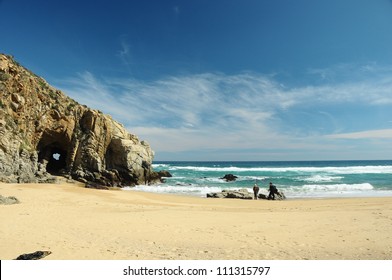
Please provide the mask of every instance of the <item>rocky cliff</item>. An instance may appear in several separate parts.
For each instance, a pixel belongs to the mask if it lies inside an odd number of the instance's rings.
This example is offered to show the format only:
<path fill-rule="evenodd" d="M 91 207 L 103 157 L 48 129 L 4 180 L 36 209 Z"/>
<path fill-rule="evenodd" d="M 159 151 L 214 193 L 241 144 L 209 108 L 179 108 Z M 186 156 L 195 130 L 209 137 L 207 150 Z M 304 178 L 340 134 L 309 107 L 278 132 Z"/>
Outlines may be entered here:
<path fill-rule="evenodd" d="M 142 184 L 158 179 L 157 175 L 152 169 L 153 152 L 148 143 L 139 140 L 137 136 L 128 133 L 121 124 L 117 122 L 107 115 L 79 104 L 48 84 L 45 80 L 39 77 L 17 63 L 12 57 L 0 53 L 0 181 L 9 182 L 46 182 L 52 180 L 53 175 L 61 175 L 85 182 L 92 182 L 109 186 L 116 186 Z"/>

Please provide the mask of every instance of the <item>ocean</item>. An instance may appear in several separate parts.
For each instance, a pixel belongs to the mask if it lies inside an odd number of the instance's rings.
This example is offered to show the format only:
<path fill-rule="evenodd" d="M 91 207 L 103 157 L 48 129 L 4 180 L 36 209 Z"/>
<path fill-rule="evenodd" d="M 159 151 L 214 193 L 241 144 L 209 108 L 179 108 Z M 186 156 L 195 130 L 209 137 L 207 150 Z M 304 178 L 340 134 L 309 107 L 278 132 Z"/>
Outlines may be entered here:
<path fill-rule="evenodd" d="M 206 162 L 164 161 L 152 163 L 155 171 L 168 170 L 173 176 L 165 179 L 165 183 L 149 186 L 141 185 L 130 188 L 130 190 L 187 195 L 205 197 L 207 193 L 221 191 L 225 189 L 239 189 L 246 188 L 251 192 L 255 182 L 259 185 L 261 193 L 266 193 L 270 181 L 277 186 L 278 190 L 283 191 L 287 198 L 321 198 L 344 197 L 373 197 L 392 196 L 392 160 L 383 160 L 381 161 L 297 161 L 261 162 L 228 161 Z M 232 174 L 238 177 L 235 181 L 227 182 L 221 178 L 226 174 Z"/>

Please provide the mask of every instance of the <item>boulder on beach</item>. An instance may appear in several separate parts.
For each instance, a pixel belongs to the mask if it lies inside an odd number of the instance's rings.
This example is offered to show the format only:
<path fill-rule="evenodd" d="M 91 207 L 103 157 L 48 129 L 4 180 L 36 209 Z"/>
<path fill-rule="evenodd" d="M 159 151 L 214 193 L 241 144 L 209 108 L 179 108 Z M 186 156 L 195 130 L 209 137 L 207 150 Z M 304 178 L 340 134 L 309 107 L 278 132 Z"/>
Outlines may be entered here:
<path fill-rule="evenodd" d="M 251 193 L 246 189 L 241 189 L 239 190 L 223 190 L 222 192 L 208 193 L 207 196 L 209 198 L 224 198 L 243 199 L 251 199 L 253 198 L 253 194 Z"/>
<path fill-rule="evenodd" d="M 51 254 L 53 252 L 49 251 L 37 251 L 33 253 L 31 253 L 23 254 L 17 257 L 15 260 L 38 260 L 43 258 Z"/>
<path fill-rule="evenodd" d="M 286 200 L 286 197 L 282 191 L 278 191 L 278 192 L 279 193 L 275 194 L 275 199 L 273 200 Z M 258 196 L 259 200 L 260 199 L 268 200 L 268 194 L 265 194 L 259 193 Z"/>
<path fill-rule="evenodd" d="M 7 197 L 3 197 L 5 196 L 0 195 L 0 204 L 5 205 L 17 204 L 21 202 L 15 197 L 13 196 Z"/>
<path fill-rule="evenodd" d="M 247 189 L 231 190 L 227 190 L 227 189 L 220 192 L 207 193 L 207 198 L 224 198 L 243 199 L 253 199 L 253 193 L 249 192 Z M 279 191 L 278 194 L 275 194 L 275 200 L 284 200 L 287 198 L 286 197 L 283 192 Z M 259 199 L 268 200 L 268 194 L 259 193 L 258 196 Z"/>

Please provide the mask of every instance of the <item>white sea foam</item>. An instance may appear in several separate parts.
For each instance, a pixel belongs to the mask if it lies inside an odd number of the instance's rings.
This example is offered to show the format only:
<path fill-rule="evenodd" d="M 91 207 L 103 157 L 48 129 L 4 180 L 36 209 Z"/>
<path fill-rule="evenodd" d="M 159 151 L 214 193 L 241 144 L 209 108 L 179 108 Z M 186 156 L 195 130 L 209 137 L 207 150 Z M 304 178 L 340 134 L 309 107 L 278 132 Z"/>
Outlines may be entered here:
<path fill-rule="evenodd" d="M 214 192 L 219 192 L 223 190 L 218 187 L 207 186 L 193 185 L 155 185 L 151 186 L 143 185 L 138 185 L 134 187 L 126 187 L 122 189 L 126 190 L 137 191 L 141 191 L 157 193 L 180 194 L 197 196 L 201 196 L 205 197 L 207 193 Z"/>
<path fill-rule="evenodd" d="M 203 177 L 205 178 L 200 178 L 196 180 L 199 182 L 205 182 L 218 183 L 222 183 L 227 182 L 224 179 L 215 177 Z"/>
<path fill-rule="evenodd" d="M 270 177 L 254 176 L 242 176 L 240 174 L 236 180 L 239 181 L 248 181 L 261 182 L 268 179 Z"/>
<path fill-rule="evenodd" d="M 180 176 L 175 176 L 171 177 L 164 177 L 164 178 L 172 180 L 181 180 L 186 179 L 186 177 Z"/>
<path fill-rule="evenodd" d="M 360 184 L 321 184 L 319 185 L 315 184 L 305 185 L 300 188 L 304 191 L 333 191 L 355 191 L 370 190 L 374 189 L 372 185 L 368 183 L 362 183 Z"/>
<path fill-rule="evenodd" d="M 302 178 L 301 177 L 297 178 L 296 179 L 300 181 L 311 182 L 317 183 L 320 182 L 332 182 L 342 180 L 340 179 L 345 178 L 341 176 L 337 176 L 319 175 L 318 174 L 310 177 Z"/>
<path fill-rule="evenodd" d="M 358 184 L 310 184 L 302 186 L 297 186 L 289 187 L 282 189 L 288 197 L 348 197 L 369 196 L 375 196 L 378 192 L 378 194 L 382 194 L 380 192 L 374 190 L 374 187 L 369 183 L 362 183 Z M 390 192 L 383 193 L 383 195 L 389 194 L 390 197 L 392 195 L 392 191 L 388 191 Z"/>
<path fill-rule="evenodd" d="M 294 186 L 288 187 L 282 186 L 279 190 L 284 192 L 287 198 L 316 198 L 339 197 L 360 197 L 383 196 L 392 196 L 392 190 L 375 190 L 371 184 L 367 183 L 362 183 L 360 184 L 309 184 L 301 186 Z M 197 185 L 193 184 L 185 185 L 176 185 L 172 184 L 168 185 L 163 184 L 161 185 L 154 185 L 150 186 L 144 185 L 138 185 L 134 187 L 125 187 L 124 190 L 139 191 L 158 193 L 186 195 L 205 197 L 207 193 L 215 192 L 219 192 L 225 189 L 238 189 L 238 187 L 233 187 L 229 188 L 220 186 Z M 262 189 L 261 192 L 267 193 L 267 189 Z M 251 188 L 245 188 L 250 192 L 252 192 Z"/>
<path fill-rule="evenodd" d="M 247 172 L 251 171 L 266 172 L 302 172 L 306 173 L 323 172 L 333 174 L 383 174 L 392 173 L 392 166 L 360 166 L 338 167 L 339 166 L 331 167 L 248 167 L 234 167 L 236 166 L 228 167 L 208 167 L 186 166 L 172 166 L 169 170 L 186 170 L 204 172 Z"/>
<path fill-rule="evenodd" d="M 152 164 L 152 166 L 154 169 L 157 168 L 161 169 L 168 168 L 171 166 L 168 164 Z"/>

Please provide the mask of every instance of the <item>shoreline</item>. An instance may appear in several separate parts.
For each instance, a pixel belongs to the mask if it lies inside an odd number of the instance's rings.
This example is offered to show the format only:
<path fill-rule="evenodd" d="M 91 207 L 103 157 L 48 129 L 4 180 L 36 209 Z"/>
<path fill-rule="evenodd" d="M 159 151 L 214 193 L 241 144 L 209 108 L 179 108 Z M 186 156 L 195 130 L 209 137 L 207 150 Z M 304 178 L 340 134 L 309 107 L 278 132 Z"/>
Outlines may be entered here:
<path fill-rule="evenodd" d="M 281 161 L 273 162 L 257 161 L 197 162 L 190 161 L 182 162 L 158 162 L 153 168 L 166 170 L 173 175 L 161 184 L 162 188 L 151 188 L 142 186 L 138 187 L 142 190 L 154 192 L 181 192 L 204 197 L 208 193 L 219 192 L 223 189 L 230 189 L 230 190 L 247 188 L 250 192 L 255 182 L 259 185 L 260 191 L 268 189 L 269 182 L 273 182 L 277 186 L 278 190 L 283 191 L 286 197 L 294 198 L 357 197 L 375 197 L 392 196 L 392 160 L 331 161 L 319 160 L 321 161 Z M 231 181 L 223 180 L 226 175 L 238 177 Z"/>
<path fill-rule="evenodd" d="M 377 195 L 379 194 L 369 195 L 368 193 L 363 195 L 350 195 L 344 194 L 333 196 L 286 196 L 286 200 L 312 200 L 337 199 L 341 199 L 372 198 L 381 198 L 388 197 L 392 198 L 392 192 L 388 191 L 388 195 Z M 157 192 L 140 189 L 131 189 L 135 187 L 126 187 L 123 189 L 119 188 L 119 190 L 124 191 L 136 192 L 147 193 L 162 195 L 168 195 L 179 196 L 199 198 L 206 199 L 215 199 L 213 198 L 208 198 L 206 193 L 202 196 L 198 195 L 194 195 L 190 193 L 178 192 Z M 227 190 L 232 191 L 242 189 L 244 188 L 227 188 L 221 190 Z M 253 195 L 252 188 L 246 187 L 249 193 Z M 268 191 L 264 190 L 263 194 L 268 195 Z M 257 199 L 260 200 L 264 199 Z M 217 199 L 219 198 L 214 198 Z"/>
<path fill-rule="evenodd" d="M 3 222 L 0 231 L 2 238 L 0 242 L 0 259 L 13 259 L 22 254 L 34 252 L 38 250 L 47 250 L 53 253 L 44 259 L 64 260 L 69 259 L 115 259 L 119 260 L 180 259 L 276 259 L 280 260 L 315 259 L 354 259 L 392 259 L 392 197 L 300 199 L 289 199 L 284 201 L 220 199 L 167 194 L 148 193 L 140 191 L 104 190 L 87 189 L 74 184 L 8 184 L 0 183 L 0 194 L 4 196 L 16 196 L 21 204 L 7 205 L 0 205 L 0 217 Z"/>

